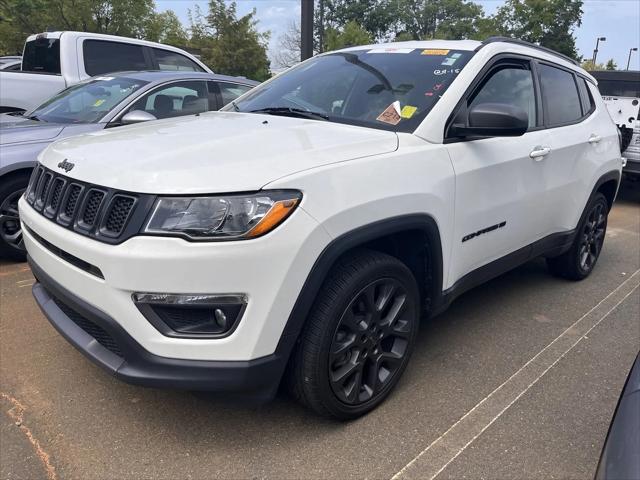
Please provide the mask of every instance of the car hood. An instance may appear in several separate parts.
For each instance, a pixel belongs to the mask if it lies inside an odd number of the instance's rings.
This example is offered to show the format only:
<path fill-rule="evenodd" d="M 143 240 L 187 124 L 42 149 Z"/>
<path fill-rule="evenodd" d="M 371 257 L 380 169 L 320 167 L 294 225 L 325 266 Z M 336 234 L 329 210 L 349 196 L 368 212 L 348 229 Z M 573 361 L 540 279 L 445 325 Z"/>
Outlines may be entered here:
<path fill-rule="evenodd" d="M 62 173 L 57 166 L 64 159 L 75 165 L 66 175 L 87 182 L 133 192 L 165 194 L 212 193 L 257 190 L 274 180 L 300 171 L 338 162 L 394 151 L 398 146 L 398 136 L 392 132 L 321 121 L 268 115 L 228 112 L 211 112 L 200 115 L 164 120 L 92 133 L 55 142 L 46 149 L 39 159 L 47 167 Z"/>
<path fill-rule="evenodd" d="M 59 136 L 61 132 L 65 129 L 65 125 L 48 123 L 24 118 L 19 116 L 7 115 L 0 115 L 0 144 L 3 145 L 18 143 L 50 141 Z"/>

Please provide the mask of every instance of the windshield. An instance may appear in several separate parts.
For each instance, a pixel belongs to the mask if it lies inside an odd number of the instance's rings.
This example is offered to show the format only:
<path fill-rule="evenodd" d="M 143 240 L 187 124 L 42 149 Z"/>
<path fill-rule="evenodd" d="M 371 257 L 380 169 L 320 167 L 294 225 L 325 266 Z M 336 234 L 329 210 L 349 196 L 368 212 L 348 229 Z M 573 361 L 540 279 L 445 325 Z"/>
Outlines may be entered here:
<path fill-rule="evenodd" d="M 254 89 L 224 110 L 267 113 L 277 115 L 288 115 L 404 132 L 412 132 L 426 116 L 471 57 L 474 52 L 442 49 L 389 48 L 381 50 L 364 50 L 332 53 L 314 58 L 284 73 L 265 84 Z"/>
<path fill-rule="evenodd" d="M 77 84 L 59 93 L 42 105 L 24 116 L 37 120 L 55 123 L 91 123 L 99 121 L 113 108 L 148 82 L 122 77 L 95 77 L 88 82 Z"/>
<path fill-rule="evenodd" d="M 37 38 L 34 40 L 25 43 L 22 61 L 22 70 L 25 71 L 37 73 L 60 74 L 61 70 L 60 65 L 60 43 L 59 39 Z"/>

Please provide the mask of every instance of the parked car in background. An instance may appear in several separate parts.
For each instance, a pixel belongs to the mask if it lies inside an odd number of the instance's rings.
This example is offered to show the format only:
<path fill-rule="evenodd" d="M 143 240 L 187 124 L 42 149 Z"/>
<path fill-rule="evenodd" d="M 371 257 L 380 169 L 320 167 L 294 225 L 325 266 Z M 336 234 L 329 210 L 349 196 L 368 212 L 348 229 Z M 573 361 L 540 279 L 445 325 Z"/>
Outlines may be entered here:
<path fill-rule="evenodd" d="M 0 206 L 0 256 L 18 259 L 24 259 L 24 249 L 17 208 L 18 199 L 27 186 L 29 176 L 39 154 L 49 143 L 69 136 L 151 120 L 196 114 L 218 109 L 252 88 L 259 83 L 247 79 L 199 72 L 154 71 L 150 72 L 127 72 L 95 77 L 64 90 L 40 106 L 26 113 L 11 113 L 0 115 Z"/>
<path fill-rule="evenodd" d="M 640 353 L 636 358 L 623 389 L 608 432 L 603 449 L 595 477 L 595 480 L 606 480 L 639 479 L 640 475 Z"/>
<path fill-rule="evenodd" d="M 20 70 L 21 68 L 22 56 L 2 56 L 0 59 L 0 70 L 13 71 Z"/>
<path fill-rule="evenodd" d="M 157 70 L 178 70 L 213 73 L 208 67 L 194 56 L 176 47 L 136 39 L 91 33 L 65 31 L 36 34 L 28 37 L 25 44 L 22 59 L 22 67 L 20 71 L 0 71 L 0 113 L 14 111 L 24 111 L 33 109 L 61 90 L 90 77 L 111 72 L 124 71 Z"/>
<path fill-rule="evenodd" d="M 627 176 L 640 177 L 640 71 L 605 71 L 590 72 L 598 82 L 599 90 L 613 120 L 619 128 L 622 140 L 622 148 L 623 156 L 627 159 L 627 163 L 623 171 Z"/>

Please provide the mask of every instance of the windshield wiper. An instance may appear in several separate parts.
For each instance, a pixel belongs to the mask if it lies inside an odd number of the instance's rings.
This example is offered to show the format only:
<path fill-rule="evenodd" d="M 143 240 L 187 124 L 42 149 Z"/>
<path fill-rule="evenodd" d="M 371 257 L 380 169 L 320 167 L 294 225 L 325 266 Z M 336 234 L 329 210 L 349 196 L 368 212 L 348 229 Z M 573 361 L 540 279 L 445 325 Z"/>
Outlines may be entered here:
<path fill-rule="evenodd" d="M 317 120 L 329 120 L 329 116 L 322 113 L 309 111 L 301 109 L 288 107 L 269 107 L 261 109 L 252 110 L 248 113 L 264 113 L 274 115 L 285 115 L 294 116 Z"/>
<path fill-rule="evenodd" d="M 230 102 L 232 106 L 236 112 L 240 112 L 240 109 L 237 105 L 235 101 L 232 101 Z"/>
<path fill-rule="evenodd" d="M 35 115 L 30 115 L 32 116 L 23 117 L 30 120 L 39 121 L 45 121 L 43 120 L 42 120 L 38 117 Z"/>

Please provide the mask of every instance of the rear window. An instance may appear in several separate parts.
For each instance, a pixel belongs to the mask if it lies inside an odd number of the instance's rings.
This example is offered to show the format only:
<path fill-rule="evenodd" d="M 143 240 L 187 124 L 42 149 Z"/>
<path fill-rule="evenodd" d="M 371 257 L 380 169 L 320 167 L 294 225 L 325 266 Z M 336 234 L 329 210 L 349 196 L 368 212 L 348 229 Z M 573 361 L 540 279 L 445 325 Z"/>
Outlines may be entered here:
<path fill-rule="evenodd" d="M 540 67 L 540 78 L 541 82 L 543 99 L 545 106 L 545 124 L 548 126 L 557 126 L 574 122 L 578 120 L 583 116 L 582 113 L 579 93 L 576 84 L 573 73 L 543 64 Z"/>
<path fill-rule="evenodd" d="M 59 39 L 37 38 L 34 40 L 26 42 L 23 54 L 22 65 L 22 70 L 30 72 L 38 73 L 61 74 L 60 63 L 60 43 Z"/>
<path fill-rule="evenodd" d="M 200 66 L 188 58 L 176 52 L 155 48 L 153 50 L 158 67 L 159 70 L 193 71 L 197 71 L 201 72 L 204 71 Z"/>
<path fill-rule="evenodd" d="M 116 42 L 97 40 L 86 40 L 83 45 L 83 54 L 86 73 L 91 76 L 107 73 L 122 71 L 128 71 L 149 70 L 142 46 L 138 45 Z"/>

